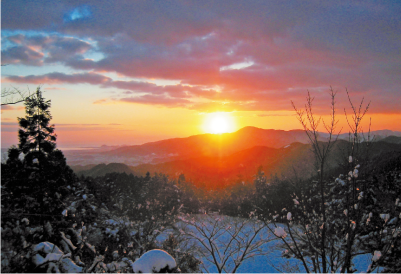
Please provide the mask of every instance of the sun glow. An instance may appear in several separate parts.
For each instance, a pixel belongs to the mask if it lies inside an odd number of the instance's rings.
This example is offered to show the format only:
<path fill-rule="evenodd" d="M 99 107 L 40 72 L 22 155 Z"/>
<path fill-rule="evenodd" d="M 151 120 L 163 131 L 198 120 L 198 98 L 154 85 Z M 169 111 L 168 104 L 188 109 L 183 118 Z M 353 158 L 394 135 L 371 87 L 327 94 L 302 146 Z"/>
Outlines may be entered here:
<path fill-rule="evenodd" d="M 203 127 L 205 132 L 209 133 L 218 134 L 226 133 L 234 131 L 235 127 L 234 119 L 233 118 L 229 113 L 225 112 L 216 112 L 212 113 L 206 115 L 204 126 Z"/>

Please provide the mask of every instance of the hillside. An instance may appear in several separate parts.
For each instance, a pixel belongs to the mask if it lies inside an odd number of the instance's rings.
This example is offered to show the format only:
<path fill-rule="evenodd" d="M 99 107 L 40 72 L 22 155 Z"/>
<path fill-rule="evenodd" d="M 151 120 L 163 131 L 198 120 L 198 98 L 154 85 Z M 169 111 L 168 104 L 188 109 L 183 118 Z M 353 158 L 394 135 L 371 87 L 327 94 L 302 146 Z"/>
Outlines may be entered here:
<path fill-rule="evenodd" d="M 106 152 L 104 154 L 116 156 L 134 157 L 152 155 L 156 158 L 160 157 L 165 158 L 180 159 L 191 158 L 195 156 L 206 156 L 211 157 L 226 156 L 236 152 L 258 146 L 264 146 L 274 148 L 279 148 L 295 142 L 307 143 L 307 137 L 302 130 L 293 130 L 289 131 L 261 129 L 254 127 L 245 127 L 233 133 L 217 134 L 206 134 L 196 135 L 185 138 L 176 138 L 147 143 L 141 145 L 127 146 Z"/>
<path fill-rule="evenodd" d="M 91 165 L 83 166 L 73 166 L 71 167 L 75 173 L 79 176 L 81 175 L 95 177 L 103 176 L 109 173 L 117 172 L 118 173 L 123 173 L 132 174 L 134 173 L 132 169 L 128 166 L 124 164 L 120 163 L 112 163 L 108 164 Z"/>
<path fill-rule="evenodd" d="M 232 183 L 236 180 L 253 180 L 253 176 L 257 173 L 258 168 L 262 166 L 263 171 L 268 175 L 287 173 L 292 172 L 293 164 L 296 170 L 303 173 L 310 173 L 313 166 L 310 165 L 312 158 L 308 145 L 299 143 L 295 143 L 286 148 L 271 148 L 263 146 L 257 146 L 234 153 L 228 156 L 216 157 L 201 156 L 183 160 L 179 160 L 152 165 L 153 164 L 146 164 L 133 167 L 133 170 L 139 174 L 143 175 L 147 172 L 153 173 L 159 172 L 175 176 L 183 173 L 187 179 L 197 183 L 209 185 L 221 186 Z M 300 167 L 299 163 L 303 163 Z"/>
<path fill-rule="evenodd" d="M 113 172 L 132 174 L 143 176 L 148 172 L 151 174 L 158 173 L 168 174 L 172 179 L 183 173 L 187 179 L 197 184 L 206 185 L 219 188 L 232 183 L 238 180 L 248 181 L 252 181 L 260 166 L 267 176 L 274 175 L 281 177 L 292 177 L 294 176 L 308 178 L 314 171 L 314 157 L 309 144 L 304 144 L 297 142 L 280 148 L 275 148 L 264 146 L 256 146 L 232 153 L 228 155 L 214 156 L 199 155 L 184 159 L 180 159 L 154 164 L 142 164 L 135 166 L 130 166 L 120 163 L 102 164 L 83 170 L 83 166 L 72 166 L 73 170 L 79 175 L 97 177 Z M 338 140 L 333 148 L 331 155 L 327 162 L 327 169 L 338 168 L 338 163 L 347 158 L 347 150 L 349 143 L 343 140 Z M 401 145 L 383 141 L 372 143 L 370 150 L 370 156 L 372 157 L 388 152 L 401 151 Z"/>
<path fill-rule="evenodd" d="M 397 144 L 401 144 L 401 137 L 395 136 L 389 136 L 387 137 L 386 137 L 380 140 L 380 142 L 384 142 Z"/>
<path fill-rule="evenodd" d="M 218 134 L 203 134 L 191 136 L 184 138 L 176 138 L 146 143 L 141 145 L 112 147 L 105 146 L 100 148 L 87 150 L 68 150 L 64 152 L 69 166 L 76 166 L 97 165 L 103 163 L 123 163 L 129 166 L 136 166 L 142 164 L 157 164 L 161 163 L 200 157 L 224 157 L 243 150 L 249 149 L 256 146 L 263 146 L 273 148 L 281 148 L 296 142 L 308 144 L 309 140 L 303 130 L 292 130 L 288 131 L 280 130 L 264 129 L 253 127 L 246 127 L 232 133 Z M 375 136 L 374 140 L 377 141 L 384 139 L 394 142 L 394 138 L 388 135 L 400 136 L 401 132 L 397 132 L 385 130 L 371 132 L 371 136 Z M 327 134 L 323 133 L 318 133 L 321 137 L 320 141 L 327 141 Z M 338 139 L 348 140 L 348 134 L 341 134 Z"/>
<path fill-rule="evenodd" d="M 295 142 L 308 143 L 308 139 L 302 130 L 293 130 L 289 131 L 261 129 L 254 127 L 246 127 L 232 133 L 218 134 L 203 134 L 191 136 L 183 138 L 176 138 L 146 143 L 141 145 L 127 146 L 106 150 L 101 149 L 65 151 L 65 155 L 70 166 L 83 166 L 91 164 L 95 165 L 103 163 L 123 163 L 127 165 L 134 166 L 150 163 L 154 164 L 203 156 L 208 157 L 224 157 L 243 150 L 258 146 L 264 146 L 274 148 L 280 148 Z"/>

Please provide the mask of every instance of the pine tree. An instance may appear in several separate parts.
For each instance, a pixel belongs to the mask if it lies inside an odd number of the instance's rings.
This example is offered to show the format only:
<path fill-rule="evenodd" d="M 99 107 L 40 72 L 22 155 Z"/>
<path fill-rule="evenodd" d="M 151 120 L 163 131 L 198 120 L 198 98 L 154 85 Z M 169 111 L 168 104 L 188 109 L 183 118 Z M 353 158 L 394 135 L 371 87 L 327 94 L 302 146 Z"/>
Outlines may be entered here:
<path fill-rule="evenodd" d="M 56 149 L 56 137 L 54 126 L 49 124 L 52 118 L 50 111 L 51 102 L 42 97 L 42 92 L 39 86 L 35 93 L 25 100 L 26 114 L 24 118 L 18 118 L 20 128 L 18 132 L 19 137 L 19 141 L 18 147 L 14 146 L 9 149 L 7 163 L 2 165 L 2 203 L 8 205 L 7 211 L 11 212 L 5 218 L 15 218 L 17 212 L 21 211 L 25 214 L 36 214 L 41 217 L 31 222 L 38 221 L 43 223 L 48 220 L 60 218 L 64 205 L 60 202 L 60 198 L 66 195 L 71 191 L 66 187 L 69 185 L 74 185 L 77 180 L 75 175 L 68 165 L 62 151 Z"/>
<path fill-rule="evenodd" d="M 25 100 L 26 114 L 25 118 L 18 118 L 20 129 L 18 134 L 19 136 L 19 150 L 25 155 L 24 162 L 28 167 L 37 161 L 40 165 L 43 161 L 46 161 L 56 148 L 56 140 L 57 136 L 54 132 L 54 125 L 49 125 L 49 123 L 52 118 L 50 111 L 51 104 L 50 100 L 45 100 L 42 95 L 42 90 L 38 87 L 34 96 L 29 97 Z"/>
<path fill-rule="evenodd" d="M 18 146 L 19 152 L 24 155 L 23 164 L 29 174 L 34 169 L 39 170 L 34 177 L 40 181 L 40 187 L 44 190 L 49 191 L 54 190 L 55 192 L 57 188 L 66 184 L 70 181 L 74 181 L 74 175 L 72 171 L 68 166 L 62 151 L 56 149 L 56 141 L 57 137 L 54 125 L 49 125 L 52 118 L 50 112 L 51 102 L 43 97 L 39 86 L 34 95 L 26 99 L 25 103 L 26 109 L 26 114 L 25 118 L 18 118 L 20 127 L 18 134 L 20 142 Z M 9 149 L 9 157 L 13 151 L 15 159 L 16 152 Z"/>

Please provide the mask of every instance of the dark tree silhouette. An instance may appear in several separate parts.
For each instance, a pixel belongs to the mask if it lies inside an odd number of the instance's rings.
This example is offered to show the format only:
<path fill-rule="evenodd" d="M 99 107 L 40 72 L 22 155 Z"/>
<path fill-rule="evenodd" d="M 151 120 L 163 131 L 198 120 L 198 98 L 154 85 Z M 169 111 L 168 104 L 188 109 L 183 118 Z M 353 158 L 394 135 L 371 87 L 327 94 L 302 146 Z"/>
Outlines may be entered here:
<path fill-rule="evenodd" d="M 42 90 L 38 87 L 34 96 L 29 97 L 25 99 L 26 114 L 25 118 L 19 118 L 20 129 L 18 133 L 19 137 L 19 149 L 25 156 L 24 163 L 28 165 L 32 165 L 34 161 L 40 164 L 47 159 L 54 151 L 56 147 L 56 140 L 57 136 L 54 132 L 54 125 L 49 125 L 49 123 L 52 118 L 50 111 L 51 104 L 50 100 L 45 100 L 42 95 Z"/>
<path fill-rule="evenodd" d="M 2 166 L 2 202 L 8 206 L 5 218 L 20 218 L 24 216 L 42 216 L 34 220 L 43 223 L 48 220 L 54 220 L 63 211 L 63 205 L 59 202 L 60 196 L 69 193 L 66 185 L 73 185 L 76 181 L 76 177 L 73 172 L 68 166 L 62 151 L 56 149 L 56 135 L 54 129 L 54 125 L 50 125 L 51 118 L 50 109 L 51 104 L 49 100 L 45 100 L 42 95 L 42 92 L 38 86 L 35 94 L 25 99 L 26 115 L 24 118 L 18 118 L 20 127 L 18 134 L 20 143 L 16 146 L 12 146 L 8 151 L 8 159 L 6 164 Z"/>

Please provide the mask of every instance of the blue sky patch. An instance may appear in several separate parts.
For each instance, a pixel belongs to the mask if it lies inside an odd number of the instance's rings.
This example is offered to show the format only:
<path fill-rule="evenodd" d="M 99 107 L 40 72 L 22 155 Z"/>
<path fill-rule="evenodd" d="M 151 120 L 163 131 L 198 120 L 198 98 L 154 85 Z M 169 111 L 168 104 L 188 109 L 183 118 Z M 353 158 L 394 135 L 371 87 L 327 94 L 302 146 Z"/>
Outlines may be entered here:
<path fill-rule="evenodd" d="M 77 20 L 91 17 L 92 14 L 90 9 L 89 6 L 85 5 L 78 7 L 71 11 L 66 14 L 65 13 L 64 20 L 65 22 L 69 22 Z"/>

